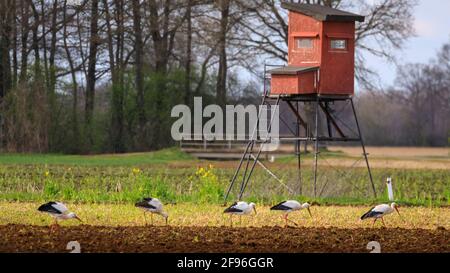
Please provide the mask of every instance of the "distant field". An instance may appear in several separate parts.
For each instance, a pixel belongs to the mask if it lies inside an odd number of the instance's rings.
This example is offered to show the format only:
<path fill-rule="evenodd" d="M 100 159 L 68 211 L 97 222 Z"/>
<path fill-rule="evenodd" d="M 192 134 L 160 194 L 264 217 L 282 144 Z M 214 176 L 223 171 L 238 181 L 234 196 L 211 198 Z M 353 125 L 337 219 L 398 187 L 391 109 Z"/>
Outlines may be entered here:
<path fill-rule="evenodd" d="M 149 153 L 120 154 L 110 155 L 75 155 L 29 154 L 0 154 L 0 164 L 11 165 L 63 165 L 86 166 L 136 166 L 156 164 L 164 164 L 170 162 L 192 160 L 192 158 L 187 154 L 183 153 L 177 149 L 168 149 L 160 151 Z"/>
<path fill-rule="evenodd" d="M 418 147 L 377 147 L 369 146 L 365 148 L 371 157 L 384 157 L 407 158 L 435 158 L 450 159 L 450 148 L 440 148 Z M 361 147 L 331 146 L 327 149 L 333 152 L 340 151 L 347 155 L 354 156 L 359 156 L 361 153 Z"/>
<path fill-rule="evenodd" d="M 366 147 L 369 156 L 371 165 L 375 168 L 386 168 L 409 169 L 443 169 L 450 170 L 450 148 L 432 148 L 410 147 L 370 147 Z M 359 157 L 362 155 L 362 151 L 360 147 L 331 146 L 327 148 L 331 152 L 341 152 L 344 156 L 355 157 Z M 336 160 L 334 164 L 344 166 L 348 160 L 339 162 Z"/>

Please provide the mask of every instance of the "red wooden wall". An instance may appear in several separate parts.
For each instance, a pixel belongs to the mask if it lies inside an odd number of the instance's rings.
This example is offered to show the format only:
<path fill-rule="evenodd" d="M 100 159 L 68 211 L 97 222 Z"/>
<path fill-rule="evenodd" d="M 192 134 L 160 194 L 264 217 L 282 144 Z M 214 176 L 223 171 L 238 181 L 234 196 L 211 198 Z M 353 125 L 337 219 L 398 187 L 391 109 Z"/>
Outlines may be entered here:
<path fill-rule="evenodd" d="M 323 22 L 302 14 L 290 11 L 289 16 L 288 61 L 288 66 L 301 67 L 310 67 L 319 66 L 319 75 L 314 75 L 315 72 L 300 73 L 297 75 L 272 75 L 271 94 L 308 94 L 315 93 L 335 95 L 354 95 L 354 78 L 355 74 L 354 70 L 355 60 L 355 22 Z M 296 43 L 296 38 L 313 38 L 313 48 L 299 49 Z M 331 41 L 334 39 L 345 39 L 347 42 L 347 50 L 335 50 L 331 49 Z M 317 88 L 314 87 L 315 78 L 320 79 Z"/>

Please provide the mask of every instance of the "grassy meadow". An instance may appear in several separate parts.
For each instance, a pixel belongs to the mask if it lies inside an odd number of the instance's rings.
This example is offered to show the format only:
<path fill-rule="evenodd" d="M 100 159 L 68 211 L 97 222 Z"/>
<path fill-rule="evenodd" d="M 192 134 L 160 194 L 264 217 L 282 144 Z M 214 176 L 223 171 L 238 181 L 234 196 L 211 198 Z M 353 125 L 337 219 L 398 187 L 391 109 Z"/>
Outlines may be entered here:
<path fill-rule="evenodd" d="M 123 155 L 75 156 L 55 155 L 0 155 L 0 202 L 44 202 L 50 200 L 58 200 L 75 203 L 100 203 L 131 204 L 145 196 L 158 197 L 167 204 L 183 203 L 222 204 L 225 191 L 234 172 L 238 162 L 217 162 L 196 160 L 175 148 L 152 153 L 129 154 Z M 245 199 L 260 204 L 270 205 L 287 198 L 292 198 L 324 205 L 369 205 L 374 203 L 387 201 L 384 181 L 390 176 L 394 179 L 395 199 L 402 205 L 437 206 L 448 206 L 450 195 L 450 170 L 373 168 L 373 175 L 379 196 L 375 200 L 371 193 L 366 169 L 361 161 L 352 168 L 330 164 L 334 160 L 354 159 L 340 152 L 322 152 L 319 170 L 319 182 L 317 186 L 318 197 L 313 199 L 312 170 L 310 165 L 311 155 L 304 156 L 301 193 L 296 165 L 296 161 L 289 157 L 279 159 L 276 163 L 265 162 L 282 179 L 283 185 L 274 180 L 261 168 L 257 167 L 245 195 Z M 232 191 L 230 201 L 236 198 L 240 186 L 238 183 Z"/>

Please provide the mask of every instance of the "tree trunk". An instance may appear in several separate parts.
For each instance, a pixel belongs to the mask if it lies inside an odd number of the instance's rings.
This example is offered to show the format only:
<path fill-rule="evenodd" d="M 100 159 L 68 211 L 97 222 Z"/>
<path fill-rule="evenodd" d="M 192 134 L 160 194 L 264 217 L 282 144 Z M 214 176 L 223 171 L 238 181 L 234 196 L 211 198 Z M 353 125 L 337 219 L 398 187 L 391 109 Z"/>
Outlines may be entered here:
<path fill-rule="evenodd" d="M 91 7 L 90 34 L 90 45 L 88 61 L 87 83 L 86 90 L 85 115 L 85 123 L 86 145 L 87 152 L 91 152 L 90 151 L 94 143 L 93 128 L 93 117 L 95 97 L 96 74 L 97 54 L 99 44 L 98 29 L 98 0 L 92 0 Z"/>
<path fill-rule="evenodd" d="M 184 100 L 186 105 L 190 106 L 191 105 L 192 95 L 191 89 L 192 59 L 192 0 L 188 0 L 187 7 L 186 15 L 187 25 L 187 31 L 186 36 L 187 34 L 186 45 L 186 53 L 185 74 L 185 98 Z"/>
<path fill-rule="evenodd" d="M 12 15 L 11 17 L 12 7 L 12 0 L 1 2 L 0 7 L 0 104 L 3 98 L 10 89 L 12 84 L 11 73 L 11 62 L 10 58 L 11 38 L 12 28 L 11 23 Z M 1 116 L 0 119 L 1 122 Z"/>
<path fill-rule="evenodd" d="M 68 36 L 67 29 L 67 22 L 64 26 L 64 34 L 63 38 L 64 44 L 64 48 L 67 56 L 67 60 L 69 64 L 71 77 L 72 77 L 72 94 L 73 98 L 72 105 L 72 140 L 71 144 L 72 144 L 71 152 L 76 153 L 80 153 L 80 136 L 78 118 L 78 85 L 77 81 L 75 68 L 73 60 L 67 41 Z M 63 20 L 66 21 L 67 15 L 67 0 L 64 1 L 63 16 Z"/>
<path fill-rule="evenodd" d="M 156 84 L 156 91 L 154 103 L 155 106 L 154 111 L 153 127 L 152 128 L 153 133 L 151 139 L 151 148 L 156 149 L 161 148 L 166 140 L 162 136 L 162 116 L 161 118 L 163 107 L 162 108 L 163 99 L 162 101 L 163 92 L 165 92 L 168 60 L 169 56 L 169 50 L 168 46 L 169 42 L 169 34 L 170 0 L 165 0 L 163 14 L 158 14 L 158 3 L 154 0 L 149 0 L 150 20 L 150 30 L 155 52 L 155 74 L 157 75 Z"/>
<path fill-rule="evenodd" d="M 218 72 L 216 89 L 217 103 L 223 108 L 225 107 L 227 98 L 226 86 L 227 80 L 227 71 L 228 67 L 227 62 L 227 36 L 229 20 L 230 0 L 220 0 L 220 8 L 221 14 L 219 40 L 219 68 Z"/>
<path fill-rule="evenodd" d="M 137 133 L 138 137 L 138 144 L 138 148 L 142 148 L 142 146 L 145 142 L 145 129 L 146 125 L 145 104 L 144 86 L 143 77 L 143 42 L 142 38 L 141 15 L 141 6 L 138 0 L 132 0 L 133 18 L 134 31 L 135 41 L 135 80 L 137 95 L 136 99 L 137 99 L 136 103 L 138 116 L 138 124 L 139 124 Z"/>
<path fill-rule="evenodd" d="M 28 37 L 30 29 L 29 28 L 29 11 L 30 13 L 29 1 L 20 1 L 21 11 L 21 63 L 20 82 L 24 82 L 27 80 L 28 68 Z"/>
<path fill-rule="evenodd" d="M 124 75 L 125 68 L 124 59 L 124 16 L 125 12 L 124 9 L 124 0 L 115 0 L 114 18 L 117 26 L 115 38 L 113 40 L 113 31 L 109 22 L 110 15 L 108 11 L 106 11 L 108 34 L 110 63 L 112 72 L 112 116 L 111 133 L 113 150 L 119 153 L 125 151 L 124 134 L 124 104 L 125 100 Z M 108 4 L 106 0 L 104 2 L 106 10 L 108 8 Z M 115 53 L 113 44 L 114 40 L 116 44 L 116 50 Z"/>

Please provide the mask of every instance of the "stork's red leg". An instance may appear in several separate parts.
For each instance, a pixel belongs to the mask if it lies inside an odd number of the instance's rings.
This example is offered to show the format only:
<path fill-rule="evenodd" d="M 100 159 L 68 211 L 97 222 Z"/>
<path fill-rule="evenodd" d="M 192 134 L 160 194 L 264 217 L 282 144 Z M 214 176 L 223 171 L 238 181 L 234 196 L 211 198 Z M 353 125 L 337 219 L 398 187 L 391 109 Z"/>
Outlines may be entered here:
<path fill-rule="evenodd" d="M 288 214 L 286 214 L 286 225 L 288 221 L 289 222 L 292 223 L 296 226 L 297 226 L 299 225 L 295 222 L 289 219 L 288 218 Z"/>
<path fill-rule="evenodd" d="M 54 223 L 50 226 L 50 230 L 53 231 L 58 230 L 59 226 L 58 223 L 57 218 L 54 218 Z"/>
<path fill-rule="evenodd" d="M 373 224 L 372 223 L 372 228 L 373 228 L 377 220 L 377 218 L 375 218 Z"/>
<path fill-rule="evenodd" d="M 386 227 L 386 225 L 384 221 L 384 218 L 381 218 L 382 222 L 384 227 Z"/>

